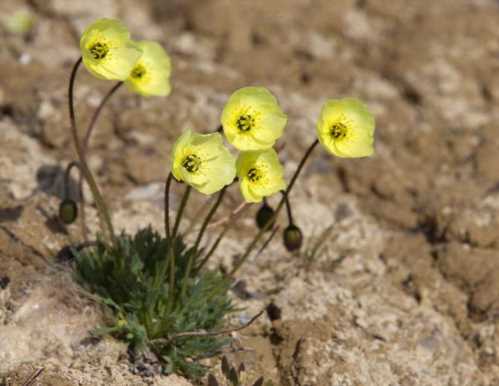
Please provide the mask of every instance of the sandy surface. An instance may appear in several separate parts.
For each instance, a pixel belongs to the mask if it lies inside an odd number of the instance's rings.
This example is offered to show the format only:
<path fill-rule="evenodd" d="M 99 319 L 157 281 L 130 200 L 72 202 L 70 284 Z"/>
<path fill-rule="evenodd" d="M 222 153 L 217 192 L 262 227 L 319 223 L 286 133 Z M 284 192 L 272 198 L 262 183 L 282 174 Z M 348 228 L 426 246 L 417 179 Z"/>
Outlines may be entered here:
<path fill-rule="evenodd" d="M 377 118 L 376 156 L 364 160 L 339 160 L 319 150 L 308 165 L 292 198 L 296 217 L 307 238 L 307 252 L 321 231 L 331 228 L 325 246 L 313 260 L 287 253 L 278 241 L 240 272 L 251 298 L 234 300 L 245 309 L 233 319 L 244 321 L 271 301 L 282 309 L 282 319 L 271 323 L 266 317 L 234 336 L 237 346 L 247 351 L 231 358 L 244 361 L 251 376 L 264 375 L 276 385 L 330 386 L 499 386 L 499 218 L 499 2 L 491 0 L 339 0 L 245 0 L 103 1 L 1 1 L 0 16 L 24 7 L 37 15 L 37 23 L 28 37 L 15 36 L 2 29 L 0 39 L 0 329 L 0 384 L 22 385 L 36 369 L 44 369 L 35 385 L 189 385 L 180 377 L 144 377 L 130 373 L 126 347 L 111 339 L 89 340 L 89 331 L 103 321 L 101 309 L 71 281 L 70 266 L 58 252 L 67 244 L 80 240 L 79 225 L 63 228 L 53 219 L 60 201 L 62 168 L 73 158 L 65 98 L 70 68 L 78 56 L 78 36 L 87 23 L 102 16 L 122 18 L 136 38 L 157 39 L 169 50 L 174 64 L 173 93 L 167 98 L 141 99 L 121 89 L 101 118 L 96 136 L 92 138 L 90 162 L 112 208 L 116 228 L 132 231 L 149 224 L 161 230 L 162 192 L 172 141 L 187 127 L 206 132 L 217 127 L 222 107 L 233 89 L 247 85 L 263 85 L 275 92 L 289 117 L 282 157 L 289 177 L 308 143 L 314 141 L 314 123 L 325 98 L 354 95 L 366 101 Z M 85 122 L 111 84 L 93 78 L 82 70 L 76 92 L 79 120 Z M 243 215 L 212 263 L 229 265 L 254 233 L 251 210 Z M 239 191 L 232 189 L 224 208 L 226 212 L 240 203 Z M 196 194 L 189 216 L 193 217 L 204 198 Z M 94 211 L 88 212 L 92 230 L 98 230 Z M 178 189 L 172 203 L 178 203 Z"/>

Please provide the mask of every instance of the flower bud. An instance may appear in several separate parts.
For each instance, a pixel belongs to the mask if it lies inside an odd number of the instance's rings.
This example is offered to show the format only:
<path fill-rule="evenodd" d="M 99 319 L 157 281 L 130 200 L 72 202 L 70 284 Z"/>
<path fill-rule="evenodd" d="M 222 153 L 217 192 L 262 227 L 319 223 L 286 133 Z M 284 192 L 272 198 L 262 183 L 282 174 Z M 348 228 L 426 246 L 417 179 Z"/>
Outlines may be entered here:
<path fill-rule="evenodd" d="M 78 214 L 78 210 L 77 205 L 75 201 L 70 199 L 64 199 L 61 203 L 59 207 L 59 217 L 63 223 L 67 224 L 68 225 L 73 223 L 76 219 Z"/>
<path fill-rule="evenodd" d="M 256 215 L 256 222 L 259 229 L 263 229 L 266 225 L 271 219 L 274 215 L 275 211 L 268 204 L 264 202 L 258 211 Z M 267 230 L 270 230 L 273 226 L 275 222 L 275 218 L 271 224 L 267 228 Z"/>
<path fill-rule="evenodd" d="M 303 235 L 300 229 L 294 224 L 290 224 L 283 232 L 283 242 L 286 248 L 290 252 L 292 252 L 300 249 L 302 245 L 303 241 Z"/>

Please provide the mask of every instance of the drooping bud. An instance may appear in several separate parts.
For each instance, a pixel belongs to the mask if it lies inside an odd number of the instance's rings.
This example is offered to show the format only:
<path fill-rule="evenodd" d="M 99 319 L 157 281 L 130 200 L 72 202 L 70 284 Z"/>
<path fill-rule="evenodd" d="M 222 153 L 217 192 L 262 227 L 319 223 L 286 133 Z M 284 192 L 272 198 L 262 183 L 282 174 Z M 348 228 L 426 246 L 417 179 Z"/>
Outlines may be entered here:
<path fill-rule="evenodd" d="M 270 220 L 271 220 L 274 215 L 275 211 L 265 202 L 264 202 L 258 211 L 256 215 L 256 223 L 259 229 L 263 229 Z M 275 218 L 267 228 L 267 230 L 271 230 L 272 229 L 275 222 Z"/>
<path fill-rule="evenodd" d="M 294 224 L 290 224 L 283 232 L 283 242 L 286 248 L 290 252 L 292 252 L 300 249 L 302 245 L 303 241 L 303 235 L 300 229 Z"/>
<path fill-rule="evenodd" d="M 78 215 L 78 210 L 77 205 L 75 201 L 70 199 L 64 199 L 61 203 L 59 207 L 59 217 L 63 223 L 67 224 L 68 225 L 73 223 L 76 219 Z"/>

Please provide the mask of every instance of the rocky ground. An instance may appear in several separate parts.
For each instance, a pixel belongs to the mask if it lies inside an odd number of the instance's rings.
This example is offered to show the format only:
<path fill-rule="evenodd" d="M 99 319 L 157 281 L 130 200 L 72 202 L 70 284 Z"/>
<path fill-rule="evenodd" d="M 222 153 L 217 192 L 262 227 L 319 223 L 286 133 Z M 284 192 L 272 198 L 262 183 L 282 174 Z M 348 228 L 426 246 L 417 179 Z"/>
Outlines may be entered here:
<path fill-rule="evenodd" d="M 376 156 L 364 160 L 339 160 L 319 150 L 309 164 L 293 196 L 297 221 L 307 236 L 307 246 L 300 255 L 289 255 L 278 241 L 239 273 L 251 297 L 235 300 L 245 309 L 235 318 L 244 321 L 272 300 L 282 311 L 282 319 L 272 322 L 262 317 L 248 329 L 235 334 L 235 342 L 246 351 L 231 357 L 245 362 L 251 376 L 263 375 L 276 385 L 327 386 L 499 386 L 499 35 L 499 2 L 492 0 L 339 0 L 212 0 L 208 1 L 180 0 L 23 1 L 1 0 L 0 13 L 4 18 L 23 7 L 36 15 L 36 24 L 27 36 L 14 35 L 3 28 L 0 34 L 0 384 L 23 385 L 37 369 L 43 369 L 33 385 L 190 385 L 185 378 L 135 375 L 131 372 L 125 346 L 110 339 L 90 340 L 89 331 L 103 321 L 99 307 L 71 281 L 70 266 L 58 251 L 80 238 L 78 224 L 65 229 L 54 220 L 61 194 L 62 169 L 73 157 L 66 106 L 68 72 L 78 56 L 78 35 L 89 22 L 103 16 L 122 18 L 136 38 L 159 39 L 171 54 L 174 66 L 173 93 L 168 98 L 142 99 L 121 89 L 101 118 L 96 136 L 92 138 L 90 162 L 112 208 L 117 228 L 132 231 L 149 224 L 161 230 L 162 192 L 172 142 L 186 126 L 204 132 L 216 128 L 222 107 L 231 91 L 246 85 L 266 85 L 278 96 L 289 118 L 282 158 L 289 176 L 306 147 L 314 138 L 314 124 L 323 101 L 328 97 L 355 96 L 366 101 L 377 118 Z M 110 85 L 81 71 L 76 92 L 80 122 L 86 121 Z M 229 265 L 253 233 L 250 209 L 222 247 L 217 260 Z M 326 231 L 326 242 L 315 257 L 308 256 L 320 234 Z M 234 188 L 226 205 L 226 212 L 239 204 L 240 195 Z M 88 219 L 96 231 L 95 212 Z M 196 206 L 203 204 L 202 197 L 196 196 Z"/>

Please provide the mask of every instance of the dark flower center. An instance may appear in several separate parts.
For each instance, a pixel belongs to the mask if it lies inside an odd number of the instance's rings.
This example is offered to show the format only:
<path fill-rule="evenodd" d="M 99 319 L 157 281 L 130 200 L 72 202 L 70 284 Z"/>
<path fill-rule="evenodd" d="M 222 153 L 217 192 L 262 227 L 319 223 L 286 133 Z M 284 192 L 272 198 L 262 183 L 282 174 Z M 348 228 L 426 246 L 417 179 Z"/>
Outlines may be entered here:
<path fill-rule="evenodd" d="M 337 122 L 332 125 L 330 133 L 333 138 L 337 139 L 341 139 L 345 137 L 347 132 L 347 127 L 344 123 L 340 122 Z"/>
<path fill-rule="evenodd" d="M 249 131 L 254 125 L 255 124 L 255 120 L 254 119 L 251 115 L 247 114 L 243 114 L 238 119 L 236 124 L 239 130 L 245 132 Z"/>
<path fill-rule="evenodd" d="M 138 64 L 140 65 L 135 66 L 130 75 L 131 77 L 136 79 L 140 79 L 144 76 L 146 72 L 146 68 L 142 65 Z"/>
<path fill-rule="evenodd" d="M 182 165 L 188 172 L 193 173 L 197 172 L 199 170 L 201 163 L 201 159 L 197 156 L 192 154 L 185 157 L 185 158 L 182 163 Z"/>
<path fill-rule="evenodd" d="M 252 168 L 248 171 L 247 175 L 248 179 L 252 182 L 256 182 L 262 178 L 261 174 L 256 168 Z"/>
<path fill-rule="evenodd" d="M 109 47 L 106 44 L 98 42 L 91 46 L 89 50 L 94 59 L 96 59 L 96 60 L 105 58 L 109 51 Z"/>

